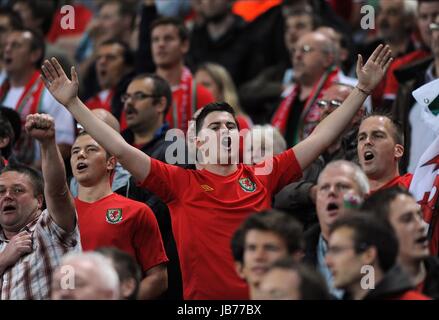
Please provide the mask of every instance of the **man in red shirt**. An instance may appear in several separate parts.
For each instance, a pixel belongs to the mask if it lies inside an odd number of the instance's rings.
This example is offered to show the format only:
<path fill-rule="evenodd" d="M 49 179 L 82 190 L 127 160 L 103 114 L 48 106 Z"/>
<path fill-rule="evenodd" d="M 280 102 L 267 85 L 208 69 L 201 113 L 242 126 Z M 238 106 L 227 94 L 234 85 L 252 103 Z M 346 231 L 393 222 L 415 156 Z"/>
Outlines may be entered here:
<path fill-rule="evenodd" d="M 153 213 L 149 207 L 142 203 L 126 198 L 115 193 L 111 190 L 110 179 L 111 173 L 116 164 L 115 156 L 110 156 L 101 146 L 86 133 L 82 131 L 72 147 L 71 163 L 73 174 L 78 182 L 78 196 L 75 200 L 83 250 L 93 250 L 100 247 L 115 247 L 133 256 L 142 268 L 144 276 L 139 289 L 139 299 L 155 299 L 167 289 L 167 272 L 165 264 L 168 260 L 165 253 L 158 224 Z"/>
<path fill-rule="evenodd" d="M 388 188 L 394 186 L 399 185 L 408 189 L 413 175 L 409 174 L 401 176 L 399 172 L 399 161 L 404 153 L 404 137 L 402 129 L 399 125 L 386 115 L 374 114 L 363 119 L 359 127 L 357 151 L 360 165 L 368 177 L 371 191 L 373 193 L 380 189 Z"/>
<path fill-rule="evenodd" d="M 245 284 L 236 274 L 229 244 L 232 234 L 250 214 L 270 208 L 273 194 L 302 175 L 302 170 L 306 168 L 338 137 L 362 104 L 370 92 L 381 79 L 391 60 L 389 48 L 380 45 L 364 66 L 360 57 L 357 66 L 359 84 L 341 106 L 319 124 L 308 138 L 294 147 L 256 166 L 250 166 L 229 160 L 238 158 L 239 137 L 237 124 L 232 107 L 225 103 L 212 103 L 202 109 L 196 120 L 196 145 L 199 151 L 207 147 L 211 161 L 202 163 L 197 166 L 197 170 L 189 170 L 166 164 L 151 158 L 139 150 L 129 145 L 119 134 L 97 119 L 77 97 L 78 80 L 76 72 L 72 69 L 72 80 L 69 80 L 56 60 L 46 61 L 43 66 L 45 84 L 60 103 L 66 106 L 82 126 L 112 154 L 116 156 L 119 161 L 138 181 L 162 198 L 169 207 L 182 270 L 184 293 L 185 299 L 240 299 L 249 298 Z M 206 144 L 206 133 L 210 139 Z M 215 151 L 218 157 L 211 156 Z"/>
<path fill-rule="evenodd" d="M 171 128 L 178 128 L 186 131 L 188 127 L 187 123 L 192 117 L 196 110 L 215 100 L 212 95 L 205 87 L 195 83 L 191 72 L 184 64 L 184 60 L 189 48 L 189 35 L 187 30 L 183 23 L 177 19 L 173 18 L 159 18 L 152 23 L 151 28 L 151 47 L 152 57 L 156 67 L 156 73 L 167 81 L 171 87 L 173 104 L 167 113 L 166 120 L 170 125 Z M 195 85 L 196 89 L 192 89 Z"/>

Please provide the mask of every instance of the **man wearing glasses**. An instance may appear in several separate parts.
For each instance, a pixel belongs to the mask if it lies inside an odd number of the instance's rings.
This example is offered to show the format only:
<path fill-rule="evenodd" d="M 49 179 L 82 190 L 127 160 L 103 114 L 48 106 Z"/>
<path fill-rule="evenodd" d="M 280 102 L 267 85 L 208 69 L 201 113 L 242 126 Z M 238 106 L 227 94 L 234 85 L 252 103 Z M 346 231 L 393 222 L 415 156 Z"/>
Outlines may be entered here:
<path fill-rule="evenodd" d="M 340 69 L 335 65 L 335 60 L 336 48 L 329 38 L 323 34 L 318 32 L 313 32 L 306 34 L 299 38 L 291 52 L 292 65 L 294 66 L 294 82 L 293 86 L 284 92 L 286 96 L 277 109 L 272 119 L 271 124 L 280 130 L 286 139 L 288 148 L 292 147 L 309 135 L 317 125 L 320 118 L 320 109 L 316 104 L 316 100 L 321 97 L 322 92 L 326 89 L 333 83 L 339 81 L 339 73 Z"/>
<path fill-rule="evenodd" d="M 169 85 L 165 80 L 158 76 L 153 74 L 144 74 L 135 77 L 128 86 L 126 93 L 122 95 L 121 100 L 124 106 L 124 111 L 126 115 L 127 129 L 122 132 L 123 138 L 130 144 L 152 157 L 165 162 L 165 158 L 166 148 L 170 145 L 165 140 L 165 135 L 169 127 L 168 123 L 165 121 L 165 117 L 172 103 L 172 94 Z"/>

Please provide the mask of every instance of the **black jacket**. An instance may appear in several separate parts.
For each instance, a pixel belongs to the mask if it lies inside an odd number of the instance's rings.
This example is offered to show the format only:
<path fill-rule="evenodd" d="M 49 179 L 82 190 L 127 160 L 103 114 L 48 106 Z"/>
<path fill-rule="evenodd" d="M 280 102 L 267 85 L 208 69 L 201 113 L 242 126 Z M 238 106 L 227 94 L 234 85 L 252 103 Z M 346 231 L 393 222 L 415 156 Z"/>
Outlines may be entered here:
<path fill-rule="evenodd" d="M 439 257 L 429 257 L 424 261 L 427 273 L 426 278 L 424 281 L 424 288 L 422 293 L 434 299 L 439 299 Z"/>
<path fill-rule="evenodd" d="M 316 223 L 306 231 L 304 235 L 305 241 L 305 255 L 303 259 L 303 262 L 313 266 L 316 267 L 318 263 L 317 258 L 317 247 L 319 240 L 321 232 L 321 229 L 319 223 Z"/>
<path fill-rule="evenodd" d="M 363 300 L 378 300 L 397 299 L 401 295 L 406 292 L 415 289 L 409 277 L 402 269 L 399 265 L 395 265 L 385 274 L 383 279 L 379 283 L 375 285 L 375 289 L 369 291 L 369 293 L 365 296 Z"/>
<path fill-rule="evenodd" d="M 226 68 L 230 74 L 236 86 L 238 86 L 245 81 L 255 76 L 258 71 L 263 67 L 263 57 L 254 49 L 255 45 L 252 39 L 249 35 L 246 23 L 240 16 L 234 15 L 234 23 L 226 33 L 218 39 L 211 39 L 206 24 L 194 28 L 190 38 L 190 49 L 187 57 L 189 64 L 193 70 L 200 64 L 206 62 L 214 62 L 219 64 Z"/>

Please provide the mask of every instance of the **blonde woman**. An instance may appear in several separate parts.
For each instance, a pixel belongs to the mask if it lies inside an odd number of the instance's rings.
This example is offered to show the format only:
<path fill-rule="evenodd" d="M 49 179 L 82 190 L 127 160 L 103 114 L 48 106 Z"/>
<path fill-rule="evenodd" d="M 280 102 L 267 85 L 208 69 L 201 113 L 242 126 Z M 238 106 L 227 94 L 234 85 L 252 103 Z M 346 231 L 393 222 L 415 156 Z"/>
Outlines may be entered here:
<path fill-rule="evenodd" d="M 195 75 L 196 82 L 207 88 L 212 94 L 216 101 L 224 101 L 231 105 L 235 111 L 237 119 L 240 129 L 251 129 L 253 124 L 249 116 L 242 111 L 240 106 L 236 88 L 230 75 L 224 67 L 215 63 L 204 63 L 199 66 Z"/>

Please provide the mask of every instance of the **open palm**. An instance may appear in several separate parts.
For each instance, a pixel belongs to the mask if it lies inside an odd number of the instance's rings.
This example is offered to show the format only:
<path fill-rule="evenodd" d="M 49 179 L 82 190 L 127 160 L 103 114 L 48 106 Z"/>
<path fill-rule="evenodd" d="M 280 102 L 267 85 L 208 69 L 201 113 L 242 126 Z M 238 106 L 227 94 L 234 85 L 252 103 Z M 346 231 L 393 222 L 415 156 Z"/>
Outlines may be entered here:
<path fill-rule="evenodd" d="M 68 78 L 56 58 L 52 58 L 49 60 L 45 60 L 42 67 L 42 78 L 44 83 L 46 87 L 52 95 L 58 102 L 67 107 L 69 103 L 77 97 L 79 84 L 77 74 L 73 66 L 71 69 L 71 80 Z"/>
<path fill-rule="evenodd" d="M 373 90 L 383 78 L 389 66 L 392 61 L 391 52 L 390 48 L 387 46 L 379 45 L 372 54 L 365 64 L 363 66 L 363 59 L 361 55 L 358 56 L 357 67 L 356 69 L 357 75 L 361 88 L 369 92 Z"/>

